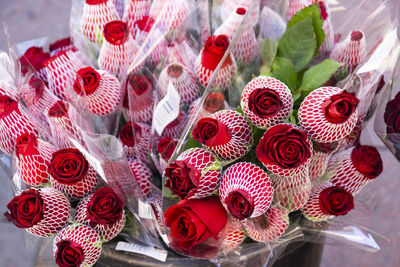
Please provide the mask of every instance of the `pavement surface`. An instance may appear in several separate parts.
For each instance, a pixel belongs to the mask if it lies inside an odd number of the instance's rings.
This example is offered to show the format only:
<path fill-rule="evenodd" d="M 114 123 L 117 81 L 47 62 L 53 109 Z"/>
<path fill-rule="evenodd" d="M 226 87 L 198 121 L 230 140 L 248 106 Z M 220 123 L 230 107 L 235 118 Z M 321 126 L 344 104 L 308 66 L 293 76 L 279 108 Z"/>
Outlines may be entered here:
<path fill-rule="evenodd" d="M 364 226 L 388 238 L 378 238 L 378 245 L 382 248 L 377 252 L 373 253 L 341 243 L 334 242 L 330 237 L 326 241 L 333 245 L 325 245 L 322 258 L 321 267 L 348 266 L 400 266 L 400 232 L 397 228 L 400 221 L 400 214 L 398 210 L 400 203 L 400 196 L 399 192 L 400 186 L 400 165 L 391 154 L 384 150 L 384 146 L 371 130 L 363 133 L 363 140 L 365 144 L 376 145 L 380 150 L 384 159 L 384 172 L 377 180 L 366 187 L 356 200 L 356 206 L 360 207 L 358 212 L 352 213 L 344 218 L 345 221 Z M 38 0 L 0 0 L 0 22 L 5 23 L 9 34 L 15 43 L 36 38 L 48 36 L 51 42 L 68 35 L 69 23 L 70 1 Z M 24 233 L 6 221 L 2 215 L 6 210 L 6 205 L 12 197 L 12 191 L 8 176 L 0 169 L 0 265 L 5 267 L 34 266 L 37 249 L 37 240 Z M 7 43 L 6 38 L 1 28 L 0 33 L 0 50 L 7 50 Z"/>

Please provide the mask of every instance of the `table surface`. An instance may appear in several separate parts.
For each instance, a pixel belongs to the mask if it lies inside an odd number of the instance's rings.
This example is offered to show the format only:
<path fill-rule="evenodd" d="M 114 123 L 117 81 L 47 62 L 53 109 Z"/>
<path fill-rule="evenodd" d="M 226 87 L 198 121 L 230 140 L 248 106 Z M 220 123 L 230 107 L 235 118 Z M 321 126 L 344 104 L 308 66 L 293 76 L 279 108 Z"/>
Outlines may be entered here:
<path fill-rule="evenodd" d="M 397 228 L 400 221 L 400 213 L 396 211 L 400 205 L 400 196 L 398 192 L 400 188 L 400 164 L 386 151 L 383 145 L 370 129 L 363 133 L 362 139 L 364 144 L 376 145 L 384 157 L 384 172 L 375 182 L 368 185 L 356 199 L 356 203 L 370 214 L 360 216 L 361 212 L 348 214 L 345 220 L 357 223 L 373 230 L 388 238 L 390 241 L 384 243 L 381 250 L 375 253 L 367 252 L 338 243 L 324 247 L 321 266 L 400 266 L 400 232 Z M 5 23 L 14 42 L 19 42 L 49 35 L 52 41 L 67 36 L 69 29 L 69 17 L 70 1 L 34 0 L 0 0 L 0 22 Z M 35 247 L 30 238 L 5 220 L 3 215 L 0 220 L 0 266 L 33 266 L 36 252 Z M 6 211 L 6 205 L 12 197 L 10 184 L 7 177 L 4 173 L 0 173 L 0 215 Z M 6 38 L 1 28 L 0 33 L 0 50 L 7 50 Z M 370 124 L 368 129 L 373 128 Z"/>

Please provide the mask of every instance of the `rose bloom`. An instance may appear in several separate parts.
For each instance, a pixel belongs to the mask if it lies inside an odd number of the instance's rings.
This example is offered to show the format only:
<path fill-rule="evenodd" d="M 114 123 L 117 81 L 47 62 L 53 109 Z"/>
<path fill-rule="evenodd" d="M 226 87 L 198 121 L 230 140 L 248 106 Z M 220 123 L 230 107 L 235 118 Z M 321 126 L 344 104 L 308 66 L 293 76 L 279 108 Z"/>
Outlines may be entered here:
<path fill-rule="evenodd" d="M 112 225 L 121 219 L 123 212 L 124 205 L 122 201 L 118 196 L 110 187 L 104 187 L 93 193 L 87 206 L 87 218 L 91 227 L 94 227 L 99 224 L 102 225 Z"/>
<path fill-rule="evenodd" d="M 40 47 L 31 47 L 20 57 L 21 68 L 21 72 L 25 75 L 29 69 L 33 67 L 34 71 L 39 71 L 43 66 L 43 64 L 46 60 L 50 58 L 50 54 L 42 51 L 44 50 Z"/>
<path fill-rule="evenodd" d="M 73 86 L 75 92 L 80 95 L 85 95 L 83 94 L 89 95 L 93 93 L 98 87 L 100 83 L 100 76 L 98 72 L 96 70 L 91 67 L 87 67 L 85 68 L 81 68 L 77 73 L 75 82 Z M 82 87 L 83 84 L 83 89 Z"/>
<path fill-rule="evenodd" d="M 209 94 L 206 98 L 203 104 L 203 108 L 207 111 L 211 113 L 214 113 L 225 108 L 225 99 L 223 94 L 219 92 L 214 92 L 216 93 Z"/>
<path fill-rule="evenodd" d="M 49 50 L 52 52 L 56 50 L 62 50 L 62 49 L 70 47 L 72 43 L 70 37 L 68 37 L 56 41 L 49 45 Z"/>
<path fill-rule="evenodd" d="M 123 107 L 129 108 L 129 101 L 128 94 L 131 94 L 133 102 L 131 109 L 135 111 L 140 110 L 144 108 L 150 106 L 153 101 L 152 94 L 153 84 L 152 79 L 143 74 L 133 74 L 130 75 L 126 84 L 126 88 L 125 95 L 123 103 Z"/>
<path fill-rule="evenodd" d="M 225 144 L 231 140 L 231 133 L 229 128 L 224 124 L 218 120 L 206 117 L 199 120 L 196 126 L 192 131 L 193 137 L 196 140 L 209 147 L 213 147 Z"/>
<path fill-rule="evenodd" d="M 87 161 L 78 149 L 66 148 L 68 149 L 61 149 L 52 154 L 52 158 L 50 162 L 49 172 L 52 177 L 59 182 L 65 184 L 74 184 L 84 179 L 88 171 L 89 165 Z"/>
<path fill-rule="evenodd" d="M 307 135 L 303 131 L 292 125 L 286 124 L 279 124 L 268 129 L 260 140 L 256 150 L 257 157 L 263 164 L 275 164 L 285 169 L 295 168 L 305 163 L 311 157 L 311 147 L 308 141 Z"/>
<path fill-rule="evenodd" d="M 129 34 L 129 30 L 127 24 L 122 21 L 117 20 L 107 23 L 104 27 L 104 36 L 106 40 L 110 43 L 114 45 L 121 45 L 125 43 L 125 42 L 128 38 Z"/>
<path fill-rule="evenodd" d="M 180 160 L 176 160 L 168 166 L 165 170 L 165 174 L 167 178 L 166 184 L 165 186 L 171 190 L 173 194 L 178 196 L 184 200 L 191 190 L 196 188 L 195 184 L 197 184 L 201 176 L 201 171 L 196 168 L 188 163 L 188 160 L 184 161 Z"/>
<path fill-rule="evenodd" d="M 268 118 L 275 115 L 283 108 L 283 104 L 278 93 L 276 91 L 266 88 L 260 88 L 252 91 L 249 97 L 248 107 L 250 111 L 262 118 Z"/>
<path fill-rule="evenodd" d="M 225 53 L 229 45 L 229 40 L 226 35 L 222 35 L 216 36 L 213 35 L 208 37 L 201 55 L 201 64 L 207 69 L 211 70 L 215 70 Z M 228 64 L 232 64 L 231 57 L 228 56 L 225 60 L 224 65 Z"/>
<path fill-rule="evenodd" d="M 154 20 L 154 19 L 148 16 L 144 16 L 142 19 L 135 21 L 134 26 L 138 28 L 141 31 L 149 32 L 151 29 L 155 21 Z"/>
<path fill-rule="evenodd" d="M 376 177 L 383 172 L 383 164 L 382 160 L 378 151 L 375 147 L 357 144 L 354 148 L 351 154 L 351 159 L 355 167 L 358 171 L 366 176 L 366 177 L 371 179 Z"/>
<path fill-rule="evenodd" d="M 3 213 L 5 217 L 16 226 L 20 228 L 29 228 L 33 226 L 38 224 L 43 218 L 45 210 L 44 202 L 38 190 L 33 189 L 28 189 L 30 190 L 23 191 L 20 195 L 15 197 L 8 203 L 7 207 L 10 212 Z"/>
<path fill-rule="evenodd" d="M 355 96 L 355 93 L 348 93 L 345 91 L 332 96 L 324 101 L 322 107 L 325 112 L 325 116 L 328 122 L 336 124 L 342 123 L 346 121 L 355 111 L 359 101 Z"/>
<path fill-rule="evenodd" d="M 68 115 L 68 104 L 61 100 L 58 100 L 57 102 L 53 104 L 53 106 L 49 109 L 48 114 L 51 117 L 63 117 Z"/>
<path fill-rule="evenodd" d="M 395 137 L 395 134 L 400 134 L 400 94 L 398 94 L 395 98 L 387 103 L 384 115 L 384 121 L 387 126 L 387 134 L 389 134 L 389 139 L 396 143 L 400 143 L 400 137 Z"/>
<path fill-rule="evenodd" d="M 166 226 L 170 228 L 170 236 L 173 240 L 173 244 L 176 244 L 180 249 L 188 250 L 212 237 L 217 238 L 218 234 L 223 230 L 227 222 L 227 214 L 218 197 L 216 196 L 211 196 L 206 198 L 180 201 L 179 203 L 168 208 L 165 213 L 165 220 Z"/>
<path fill-rule="evenodd" d="M 8 115 L 17 109 L 18 109 L 18 103 L 9 97 L 5 95 L 0 95 L 0 119 L 1 119 Z"/>
<path fill-rule="evenodd" d="M 171 157 L 173 153 L 178 142 L 178 141 L 173 139 L 170 137 L 165 137 L 158 142 L 157 147 L 157 151 L 160 155 L 163 160 L 168 161 Z"/>
<path fill-rule="evenodd" d="M 344 215 L 354 208 L 353 195 L 344 189 L 339 187 L 334 186 L 325 189 L 320 193 L 319 200 L 319 205 L 322 211 L 327 214 L 334 215 Z"/>
<path fill-rule="evenodd" d="M 254 202 L 252 197 L 246 192 L 242 190 L 235 190 L 237 191 L 232 191 L 228 196 L 225 202 L 231 215 L 237 218 L 242 220 L 248 218 L 253 214 L 254 206 Z"/>
<path fill-rule="evenodd" d="M 58 266 L 63 267 L 80 266 L 80 265 L 84 260 L 84 254 L 83 250 L 80 245 L 72 241 L 68 240 L 62 240 L 56 244 L 57 248 L 56 262 Z"/>
<path fill-rule="evenodd" d="M 141 127 L 137 124 L 132 124 L 132 122 L 128 122 L 128 123 L 124 125 L 121 129 L 120 134 L 120 139 L 123 145 L 125 145 L 129 147 L 134 147 L 137 140 L 135 140 L 135 138 L 139 138 L 141 134 Z"/>

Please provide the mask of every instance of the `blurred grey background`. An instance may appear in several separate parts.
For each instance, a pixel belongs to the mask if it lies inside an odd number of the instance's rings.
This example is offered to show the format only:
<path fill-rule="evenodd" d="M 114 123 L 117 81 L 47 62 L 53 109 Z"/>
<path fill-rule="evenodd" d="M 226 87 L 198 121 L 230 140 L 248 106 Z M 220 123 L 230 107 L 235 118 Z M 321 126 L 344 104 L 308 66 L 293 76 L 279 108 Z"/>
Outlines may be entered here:
<path fill-rule="evenodd" d="M 356 206 L 359 210 L 345 217 L 345 221 L 366 227 L 388 238 L 386 242 L 378 243 L 383 247 L 380 251 L 373 253 L 365 251 L 339 243 L 329 242 L 333 245 L 326 245 L 324 249 L 321 266 L 330 267 L 343 266 L 400 266 L 400 232 L 397 227 L 400 222 L 400 214 L 398 210 L 400 203 L 400 165 L 391 154 L 384 150 L 384 146 L 372 131 L 372 125 L 369 125 L 368 130 L 363 133 L 363 143 L 377 146 L 381 152 L 384 159 L 384 173 L 373 183 L 369 184 L 357 198 Z M 0 0 L 0 22 L 5 23 L 12 40 L 16 43 L 36 38 L 48 36 L 51 42 L 68 35 L 69 25 L 70 1 L 38 0 Z M 12 267 L 17 266 L 35 266 L 37 249 L 36 241 L 6 221 L 3 214 L 6 210 L 6 205 L 12 197 L 12 191 L 8 176 L 0 169 L 0 266 Z M 0 50 L 7 50 L 7 42 L 2 28 L 0 34 Z M 339 15 L 333 19 L 342 20 Z"/>

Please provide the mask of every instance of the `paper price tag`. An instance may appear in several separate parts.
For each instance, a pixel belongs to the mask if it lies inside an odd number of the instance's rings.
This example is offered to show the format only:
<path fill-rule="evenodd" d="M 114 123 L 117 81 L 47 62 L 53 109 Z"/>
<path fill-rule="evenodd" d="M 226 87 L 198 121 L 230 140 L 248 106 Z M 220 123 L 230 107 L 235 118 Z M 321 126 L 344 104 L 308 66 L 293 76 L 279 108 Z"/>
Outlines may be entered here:
<path fill-rule="evenodd" d="M 142 246 L 137 244 L 124 242 L 118 242 L 116 248 L 116 250 L 120 250 L 125 251 L 136 253 L 150 257 L 151 257 L 160 261 L 165 262 L 167 258 L 168 252 L 165 250 L 158 249 L 151 247 Z"/>
<path fill-rule="evenodd" d="M 140 199 L 138 200 L 139 204 L 139 208 L 138 206 L 139 212 L 139 217 L 146 219 L 151 219 L 153 218 L 152 214 L 152 210 L 150 205 L 143 202 Z"/>
<path fill-rule="evenodd" d="M 170 80 L 168 87 L 167 93 L 165 97 L 158 103 L 153 114 L 153 127 L 161 137 L 163 131 L 166 126 L 178 117 L 180 109 L 180 96 Z"/>

